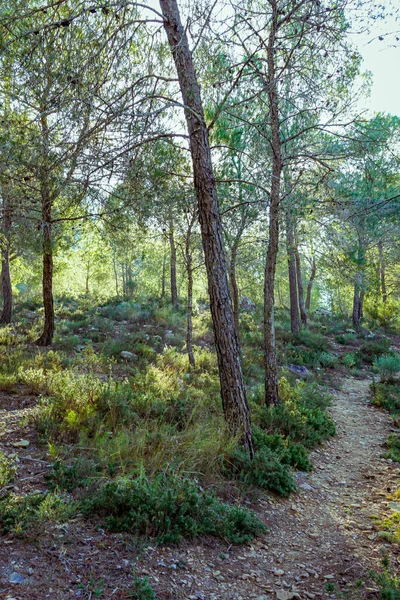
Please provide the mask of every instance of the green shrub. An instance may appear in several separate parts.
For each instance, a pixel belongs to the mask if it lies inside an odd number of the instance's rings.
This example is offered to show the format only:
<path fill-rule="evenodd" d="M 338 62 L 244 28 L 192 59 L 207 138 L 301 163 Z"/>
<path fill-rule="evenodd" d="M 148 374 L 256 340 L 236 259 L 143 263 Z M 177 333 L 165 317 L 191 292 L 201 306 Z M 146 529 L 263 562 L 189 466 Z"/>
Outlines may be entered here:
<path fill-rule="evenodd" d="M 65 522 L 75 514 L 76 506 L 75 504 L 62 496 L 54 494 L 31 493 L 22 497 L 12 494 L 4 498 L 0 499 L 0 522 L 4 533 L 10 532 L 17 536 L 26 537 L 35 537 L 40 534 L 45 523 L 56 523 Z"/>
<path fill-rule="evenodd" d="M 356 345 L 357 341 L 357 334 L 349 333 L 346 333 L 339 335 L 335 338 L 337 342 L 338 343 L 344 345 Z"/>
<path fill-rule="evenodd" d="M 256 450 L 261 450 L 266 447 L 276 454 L 277 457 L 282 464 L 290 466 L 303 471 L 308 471 L 312 469 L 312 465 L 308 457 L 308 453 L 305 447 L 301 444 L 295 443 L 289 438 L 285 438 L 282 434 L 276 433 L 269 434 L 254 425 L 253 428 L 253 435 L 254 445 Z"/>
<path fill-rule="evenodd" d="M 375 356 L 373 363 L 374 367 L 379 374 L 382 382 L 391 381 L 400 370 L 400 355 L 381 355 L 379 356 Z"/>
<path fill-rule="evenodd" d="M 18 343 L 18 338 L 12 328 L 11 325 L 1 325 L 0 328 L 0 346 L 7 346 L 5 347 L 11 346 L 17 343 Z"/>
<path fill-rule="evenodd" d="M 133 583 L 129 590 L 127 592 L 127 597 L 132 600 L 156 600 L 156 597 L 154 591 L 149 582 L 148 577 L 140 578 L 135 575 Z"/>
<path fill-rule="evenodd" d="M 281 378 L 279 385 L 280 404 L 278 406 L 266 407 L 261 416 L 261 426 L 272 433 L 278 431 L 284 435 L 290 437 L 293 441 L 301 443 L 307 448 L 312 448 L 316 445 L 320 444 L 323 440 L 335 434 L 335 424 L 331 417 L 325 412 L 319 408 L 307 406 L 302 400 L 302 388 L 304 384 L 297 384 L 296 387 L 291 387 L 285 378 Z"/>
<path fill-rule="evenodd" d="M 0 451 L 0 489 L 6 486 L 9 482 L 13 480 L 16 472 L 16 468 L 13 463 L 10 459 L 6 457 L 4 453 Z"/>
<path fill-rule="evenodd" d="M 362 361 L 360 360 L 360 356 L 356 353 L 352 352 L 354 353 L 346 353 L 341 359 L 344 366 L 349 369 L 360 368 L 361 366 Z"/>
<path fill-rule="evenodd" d="M 386 444 L 388 447 L 388 451 L 384 454 L 384 458 L 391 459 L 396 462 L 400 462 L 400 433 L 391 433 L 387 440 Z"/>
<path fill-rule="evenodd" d="M 400 384 L 393 382 L 387 382 L 385 383 L 373 383 L 371 386 L 372 398 L 372 402 L 378 406 L 382 406 L 386 410 L 393 416 L 397 416 L 400 412 Z"/>
<path fill-rule="evenodd" d="M 390 354 L 390 343 L 387 338 L 383 337 L 384 338 L 369 340 L 365 340 L 362 344 L 360 348 L 360 353 L 363 360 L 368 364 L 372 365 L 376 356 L 385 355 Z"/>
<path fill-rule="evenodd" d="M 334 368 L 337 364 L 338 360 L 337 357 L 332 354 L 328 352 L 323 352 L 318 355 L 318 360 L 321 366 L 325 368 Z"/>
<path fill-rule="evenodd" d="M 296 488 L 291 471 L 281 463 L 277 455 L 266 446 L 255 452 L 252 460 L 247 453 L 238 447 L 228 459 L 227 468 L 227 472 L 233 475 L 237 480 L 249 485 L 274 492 L 284 497 L 289 496 Z"/>
<path fill-rule="evenodd" d="M 98 473 L 98 465 L 92 461 L 80 457 L 76 460 L 74 460 L 72 464 L 67 464 L 58 458 L 54 461 L 51 472 L 45 476 L 49 489 L 52 491 L 58 490 L 70 492 L 74 491 L 78 487 L 82 487 L 87 485 Z"/>
<path fill-rule="evenodd" d="M 381 299 L 376 299 L 375 297 L 372 299 L 368 299 L 365 303 L 365 311 L 370 318 L 375 321 L 377 325 L 385 329 L 389 329 L 398 321 L 400 314 L 400 307 L 399 303 L 389 299 L 385 302 Z"/>
<path fill-rule="evenodd" d="M 173 475 L 160 474 L 152 481 L 143 475 L 135 479 L 121 479 L 107 482 L 91 492 L 82 503 L 82 511 L 87 516 L 95 514 L 103 518 L 105 526 L 112 531 L 130 531 L 137 534 L 155 538 L 161 543 L 176 543 L 183 537 L 193 537 L 204 534 L 208 534 L 226 539 L 232 543 L 242 543 L 250 540 L 259 532 L 265 531 L 265 525 L 252 513 L 245 509 L 220 502 L 213 496 L 205 492 L 201 493 L 198 488 L 192 481 Z"/>
<path fill-rule="evenodd" d="M 303 345 L 313 350 L 321 352 L 327 350 L 328 345 L 329 341 L 326 337 L 320 334 L 313 333 L 308 330 L 303 330 L 298 336 L 294 336 L 293 340 L 295 344 L 299 345 Z"/>

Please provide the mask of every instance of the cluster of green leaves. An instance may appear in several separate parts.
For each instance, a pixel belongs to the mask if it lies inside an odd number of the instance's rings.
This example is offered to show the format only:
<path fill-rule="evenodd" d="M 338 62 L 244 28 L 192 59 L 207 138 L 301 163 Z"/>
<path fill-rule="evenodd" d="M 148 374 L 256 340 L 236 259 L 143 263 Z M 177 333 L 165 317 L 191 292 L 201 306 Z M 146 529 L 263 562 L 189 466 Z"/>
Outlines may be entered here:
<path fill-rule="evenodd" d="M 106 483 L 90 491 L 81 504 L 81 509 L 86 516 L 95 515 L 103 519 L 106 527 L 112 531 L 128 531 L 156 539 L 161 543 L 176 543 L 183 537 L 193 537 L 204 534 L 220 537 L 232 543 L 241 543 L 251 540 L 256 534 L 266 530 L 265 525 L 249 510 L 221 502 L 207 492 L 201 492 L 193 481 L 171 474 L 160 474 L 152 480 L 143 475 L 136 478 L 120 478 Z"/>

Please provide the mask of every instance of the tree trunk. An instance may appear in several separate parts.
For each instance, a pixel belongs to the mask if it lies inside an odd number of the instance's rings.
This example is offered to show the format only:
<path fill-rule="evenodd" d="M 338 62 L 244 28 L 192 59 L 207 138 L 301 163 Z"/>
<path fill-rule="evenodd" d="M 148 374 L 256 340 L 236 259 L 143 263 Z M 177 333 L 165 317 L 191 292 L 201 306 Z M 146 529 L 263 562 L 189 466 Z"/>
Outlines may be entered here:
<path fill-rule="evenodd" d="M 244 445 L 252 457 L 254 452 L 253 448 L 251 422 L 242 373 L 238 340 L 235 329 L 230 296 L 222 238 L 221 223 L 207 127 L 205 120 L 199 86 L 185 30 L 182 25 L 176 0 L 160 0 L 165 29 L 176 67 L 185 109 L 185 116 L 189 135 L 199 218 L 202 236 L 208 281 L 208 286 L 218 362 L 222 402 L 225 419 L 232 435 L 240 434 Z"/>
<path fill-rule="evenodd" d="M 174 237 L 174 230 L 172 222 L 170 224 L 168 236 L 169 236 L 170 252 L 170 276 L 171 296 L 172 306 L 177 309 L 179 306 L 177 287 L 176 264 L 176 249 Z"/>
<path fill-rule="evenodd" d="M 383 303 L 387 303 L 387 298 L 386 275 L 386 265 L 383 250 L 383 245 L 381 240 L 378 244 L 379 256 L 379 267 L 380 281 L 380 285 Z"/>
<path fill-rule="evenodd" d="M 188 228 L 186 237 L 185 260 L 188 280 L 187 297 L 187 321 L 186 344 L 187 351 L 189 360 L 189 364 L 191 367 L 195 367 L 195 358 L 193 350 L 193 324 L 192 320 L 193 314 L 193 276 L 192 255 L 190 246 L 192 229 L 196 215 L 195 208 Z"/>
<path fill-rule="evenodd" d="M 360 327 L 360 322 L 362 310 L 360 288 L 359 275 L 357 274 L 355 281 L 354 287 L 353 306 L 352 320 L 354 329 L 358 330 Z"/>
<path fill-rule="evenodd" d="M 313 284 L 315 278 L 316 272 L 316 263 L 314 255 L 312 261 L 312 266 L 310 278 L 307 287 L 307 291 L 306 298 L 305 309 L 308 313 L 310 311 L 311 299 L 311 295 Z"/>
<path fill-rule="evenodd" d="M 363 315 L 363 302 L 365 290 L 364 287 L 365 254 L 362 236 L 358 231 L 358 244 L 357 267 L 357 271 L 355 276 L 354 285 L 353 310 L 352 319 L 354 327 L 357 331 L 360 327 L 360 322 Z"/>
<path fill-rule="evenodd" d="M 165 243 L 166 241 L 164 237 L 163 259 L 162 265 L 161 286 L 161 301 L 163 301 L 165 297 L 166 289 L 166 248 Z"/>
<path fill-rule="evenodd" d="M 234 322 L 236 333 L 239 340 L 239 291 L 236 276 L 236 272 L 237 252 L 238 248 L 235 242 L 232 248 L 231 253 L 229 264 L 229 278 L 231 290 L 233 305 L 233 310 Z"/>
<path fill-rule="evenodd" d="M 0 316 L 0 324 L 7 324 L 11 323 L 13 298 L 12 297 L 12 289 L 10 271 L 10 235 L 12 222 L 11 213 L 7 196 L 3 189 L 2 191 L 3 205 L 2 228 L 3 238 L 1 246 L 1 258 L 2 262 L 1 271 L 3 306 L 2 312 Z"/>
<path fill-rule="evenodd" d="M 53 263 L 51 219 L 51 202 L 49 197 L 48 190 L 42 190 L 42 217 L 43 239 L 43 278 L 42 282 L 43 288 L 44 320 L 44 326 L 42 334 L 36 343 L 40 346 L 47 346 L 51 344 L 54 335 L 55 325 L 55 321 L 53 295 Z"/>
<path fill-rule="evenodd" d="M 85 286 L 85 294 L 87 298 L 89 295 L 89 289 L 90 271 L 90 263 L 88 263 L 86 267 L 86 271 Z"/>
<path fill-rule="evenodd" d="M 287 214 L 286 219 L 286 242 L 287 248 L 288 270 L 289 285 L 290 307 L 291 331 L 295 334 L 300 334 L 299 307 L 296 267 L 295 249 L 294 226 L 291 214 Z"/>
<path fill-rule="evenodd" d="M 42 281 L 44 313 L 44 323 L 43 332 L 36 343 L 40 346 L 47 346 L 51 344 L 54 335 L 55 325 L 55 320 L 53 294 L 53 259 L 52 236 L 52 199 L 50 187 L 48 162 L 49 152 L 49 146 L 48 137 L 49 135 L 46 112 L 43 108 L 41 119 L 41 129 L 43 149 L 43 163 L 40 169 L 40 186 L 42 209 L 42 220 L 41 224 L 43 239 L 43 277 Z"/>
<path fill-rule="evenodd" d="M 304 327 L 307 327 L 307 315 L 305 307 L 304 298 L 304 292 L 302 276 L 301 260 L 296 239 L 295 240 L 295 252 L 296 268 L 297 278 L 298 292 L 299 306 L 301 322 Z"/>
<path fill-rule="evenodd" d="M 116 293 L 117 298 L 119 298 L 119 293 L 118 274 L 116 260 L 116 253 L 114 249 L 113 254 L 113 267 L 115 283 Z"/>
<path fill-rule="evenodd" d="M 280 190 L 282 166 L 279 114 L 274 56 L 274 50 L 278 16 L 276 0 L 271 0 L 272 13 L 272 20 L 267 49 L 268 81 L 267 89 L 269 104 L 272 139 L 271 138 L 272 156 L 272 172 L 270 196 L 269 227 L 269 237 L 264 280 L 264 350 L 265 372 L 265 401 L 268 406 L 278 404 L 278 382 L 274 315 L 274 295 L 276 264 L 279 244 L 279 212 Z"/>

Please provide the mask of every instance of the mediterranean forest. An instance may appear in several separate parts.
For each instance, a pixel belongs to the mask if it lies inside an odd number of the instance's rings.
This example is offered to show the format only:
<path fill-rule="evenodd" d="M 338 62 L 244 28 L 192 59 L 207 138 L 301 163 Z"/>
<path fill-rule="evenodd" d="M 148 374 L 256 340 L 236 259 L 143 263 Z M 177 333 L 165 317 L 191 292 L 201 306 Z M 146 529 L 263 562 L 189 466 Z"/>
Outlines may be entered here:
<path fill-rule="evenodd" d="M 400 5 L 394 0 L 34 0 L 0 0 L 0 598 L 7 600 L 400 600 Z"/>

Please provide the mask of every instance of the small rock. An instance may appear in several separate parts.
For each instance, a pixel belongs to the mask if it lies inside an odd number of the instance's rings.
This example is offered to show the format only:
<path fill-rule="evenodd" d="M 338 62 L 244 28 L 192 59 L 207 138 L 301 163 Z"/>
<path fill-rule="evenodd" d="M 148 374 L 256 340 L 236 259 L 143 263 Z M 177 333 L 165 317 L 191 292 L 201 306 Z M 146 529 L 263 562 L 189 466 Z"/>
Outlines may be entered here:
<path fill-rule="evenodd" d="M 9 580 L 9 582 L 14 584 L 18 584 L 23 582 L 25 579 L 23 576 L 18 573 L 14 572 L 10 575 Z"/>
<path fill-rule="evenodd" d="M 136 357 L 137 359 L 137 355 L 129 351 L 121 351 L 120 354 L 121 357 L 128 361 L 133 361 Z"/>
<path fill-rule="evenodd" d="M 26 440 L 23 439 L 13 443 L 13 446 L 19 448 L 24 448 L 29 446 L 30 444 L 31 443 L 27 440 Z"/>
<path fill-rule="evenodd" d="M 299 485 L 299 489 L 300 488 L 306 491 L 311 491 L 313 489 L 310 485 L 306 483 L 303 483 Z"/>
<path fill-rule="evenodd" d="M 273 573 L 276 576 L 282 576 L 284 575 L 284 571 L 280 569 L 275 569 Z"/>

